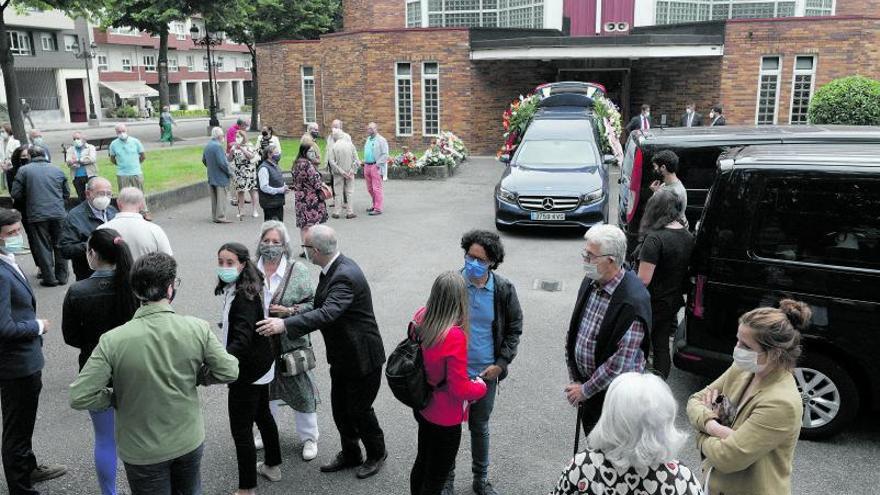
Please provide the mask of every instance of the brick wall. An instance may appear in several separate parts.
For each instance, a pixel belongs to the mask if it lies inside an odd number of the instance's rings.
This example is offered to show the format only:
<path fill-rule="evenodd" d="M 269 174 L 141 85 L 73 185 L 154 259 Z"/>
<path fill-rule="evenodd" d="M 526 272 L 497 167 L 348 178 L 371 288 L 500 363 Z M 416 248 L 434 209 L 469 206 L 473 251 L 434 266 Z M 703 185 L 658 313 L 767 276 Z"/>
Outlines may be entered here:
<path fill-rule="evenodd" d="M 314 67 L 316 83 L 317 117 L 324 133 L 333 119 L 341 119 L 346 129 L 359 144 L 364 137 L 366 124 L 375 120 L 392 148 L 410 147 L 414 149 L 425 148 L 433 138 L 422 136 L 422 62 L 438 62 L 440 69 L 440 126 L 461 136 L 469 145 L 472 132 L 471 112 L 471 74 L 467 29 L 401 30 L 342 33 L 328 36 L 316 43 L 294 43 L 284 42 L 260 46 L 258 53 L 258 65 L 261 75 L 267 74 L 260 82 L 262 120 L 282 135 L 299 136 L 303 131 L 300 67 L 305 64 Z M 413 136 L 396 136 L 395 91 L 395 66 L 398 61 L 412 63 Z M 273 65 L 273 70 L 267 69 L 264 61 Z"/>
<path fill-rule="evenodd" d="M 692 58 L 665 58 L 643 59 L 633 61 L 631 67 L 630 98 L 630 117 L 639 114 L 641 105 L 646 103 L 651 105 L 652 118 L 658 125 L 662 114 L 667 114 L 667 125 L 677 126 L 687 104 L 692 101 L 696 104 L 697 111 L 703 114 L 704 119 L 708 118 L 709 109 L 719 102 L 720 96 L 719 86 L 722 63 L 721 57 L 696 57 Z"/>
<path fill-rule="evenodd" d="M 850 16 L 877 15 L 880 11 L 880 0 L 836 0 L 835 16 Z"/>
<path fill-rule="evenodd" d="M 782 57 L 779 86 L 777 124 L 789 124 L 793 72 L 796 55 L 816 55 L 816 75 L 814 87 L 817 88 L 833 79 L 861 73 L 875 78 L 874 69 L 880 61 L 880 34 L 880 19 L 858 19 L 812 18 L 799 20 L 770 21 L 728 22 L 726 31 L 721 84 L 721 99 L 728 124 L 754 124 L 756 120 L 757 90 L 761 57 L 767 55 L 778 55 Z M 841 0 L 838 11 L 845 3 Z"/>
<path fill-rule="evenodd" d="M 397 29 L 406 27 L 405 10 L 405 0 L 343 0 L 343 31 L 348 32 L 376 29 Z"/>

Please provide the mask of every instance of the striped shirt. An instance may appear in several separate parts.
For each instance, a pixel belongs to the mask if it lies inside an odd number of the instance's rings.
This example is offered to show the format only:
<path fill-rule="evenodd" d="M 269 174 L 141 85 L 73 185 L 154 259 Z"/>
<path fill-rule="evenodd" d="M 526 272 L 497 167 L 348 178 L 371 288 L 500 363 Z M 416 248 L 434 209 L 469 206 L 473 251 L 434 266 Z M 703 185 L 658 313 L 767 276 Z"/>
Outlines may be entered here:
<path fill-rule="evenodd" d="M 621 269 L 618 274 L 602 287 L 596 288 L 591 292 L 584 309 L 575 344 L 575 362 L 582 376 L 590 378 L 582 386 L 583 396 L 589 398 L 608 388 L 612 380 L 622 373 L 633 371 L 644 372 L 645 360 L 641 347 L 645 334 L 644 324 L 640 320 L 635 320 L 619 342 L 616 352 L 604 363 L 595 363 L 597 338 L 613 294 L 623 279 L 626 270 Z"/>

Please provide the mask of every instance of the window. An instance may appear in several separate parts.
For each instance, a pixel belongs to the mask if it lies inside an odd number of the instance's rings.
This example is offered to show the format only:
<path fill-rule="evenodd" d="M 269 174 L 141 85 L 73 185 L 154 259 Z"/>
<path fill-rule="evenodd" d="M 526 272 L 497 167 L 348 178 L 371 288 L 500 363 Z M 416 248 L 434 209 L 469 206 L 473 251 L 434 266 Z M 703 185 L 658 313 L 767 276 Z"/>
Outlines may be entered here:
<path fill-rule="evenodd" d="M 435 62 L 426 62 L 423 65 L 422 75 L 423 74 L 422 94 L 423 108 L 423 135 L 428 136 L 438 135 L 440 131 L 440 112 L 439 89 L 439 64 Z"/>
<path fill-rule="evenodd" d="M 179 70 L 178 59 L 177 57 L 169 57 L 168 60 L 168 71 L 171 72 L 178 72 Z"/>
<path fill-rule="evenodd" d="M 834 14 L 834 0 L 806 0 L 805 5 L 805 16 L 826 16 Z"/>
<path fill-rule="evenodd" d="M 70 52 L 76 51 L 79 48 L 78 37 L 77 35 L 65 34 L 63 37 L 65 51 Z"/>
<path fill-rule="evenodd" d="M 808 124 L 807 118 L 808 109 L 812 93 L 814 80 L 816 71 L 815 66 L 816 58 L 813 56 L 796 56 L 793 78 L 791 110 L 790 121 L 791 124 Z"/>
<path fill-rule="evenodd" d="M 111 34 L 123 35 L 130 36 L 137 36 L 140 34 L 138 30 L 128 27 L 114 27 L 109 30 Z"/>
<path fill-rule="evenodd" d="M 516 163 L 526 165 L 534 165 L 551 166 L 555 168 L 579 167 L 597 165 L 594 158 L 599 156 L 594 144 L 590 141 L 548 140 L 525 140 L 519 146 L 516 155 Z"/>
<path fill-rule="evenodd" d="M 128 57 L 122 57 L 121 59 L 122 71 L 125 72 L 132 72 L 132 68 L 131 59 Z"/>
<path fill-rule="evenodd" d="M 203 56 L 202 59 L 202 71 L 207 72 L 209 69 L 208 57 L 207 56 Z"/>
<path fill-rule="evenodd" d="M 756 121 L 757 125 L 772 125 L 776 123 L 776 119 L 778 99 L 778 86 L 781 62 L 781 57 L 775 56 L 766 56 L 761 59 L 759 78 Z"/>
<path fill-rule="evenodd" d="M 42 33 L 41 36 L 41 45 L 43 51 L 58 51 L 58 47 L 56 35 L 52 33 Z"/>
<path fill-rule="evenodd" d="M 194 62 L 194 57 L 190 55 L 186 55 L 186 66 L 189 71 L 194 71 L 195 67 Z"/>
<path fill-rule="evenodd" d="M 317 122 L 316 109 L 316 95 L 315 90 L 314 67 L 303 67 L 301 70 L 303 105 L 303 113 L 304 123 Z"/>
<path fill-rule="evenodd" d="M 187 34 L 184 23 L 179 21 L 174 21 L 169 24 L 169 32 L 175 35 L 176 39 L 181 40 L 185 40 Z"/>
<path fill-rule="evenodd" d="M 252 67 L 250 58 L 244 58 L 242 64 L 243 62 L 243 68 L 247 70 L 251 70 Z"/>
<path fill-rule="evenodd" d="M 156 72 L 156 55 L 143 55 L 143 64 L 142 64 L 146 72 Z"/>
<path fill-rule="evenodd" d="M 668 24 L 712 20 L 723 20 L 735 18 L 760 18 L 791 17 L 796 14 L 796 2 L 792 0 L 661 0 L 656 2 L 655 15 L 655 24 Z M 826 0 L 807 0 L 808 6 L 811 1 L 821 2 Z M 834 0 L 827 0 L 830 4 Z"/>
<path fill-rule="evenodd" d="M 11 52 L 15 55 L 32 55 L 30 35 L 28 33 L 20 31 L 7 31 L 7 34 Z"/>
<path fill-rule="evenodd" d="M 98 61 L 96 65 L 99 72 L 108 71 L 108 58 L 106 54 L 97 54 L 96 60 Z"/>
<path fill-rule="evenodd" d="M 395 93 L 396 101 L 396 134 L 400 136 L 405 136 L 412 135 L 413 131 L 412 100 L 412 67 L 410 63 L 397 63 L 395 76 L 396 78 Z"/>
<path fill-rule="evenodd" d="M 421 0 L 417 0 L 414 2 L 408 1 L 406 5 L 406 14 L 407 22 L 406 26 L 409 28 L 417 27 L 421 27 L 421 21 L 422 15 L 421 8 Z"/>
<path fill-rule="evenodd" d="M 873 179 L 829 179 L 813 180 L 792 178 L 769 182 L 757 209 L 760 213 L 753 243 L 753 252 L 763 258 L 856 268 L 880 270 L 880 218 L 876 214 L 880 206 L 880 181 Z"/>
<path fill-rule="evenodd" d="M 214 62 L 215 71 L 220 72 L 224 71 L 224 57 L 222 56 L 218 56 L 220 57 L 215 57 Z"/>
<path fill-rule="evenodd" d="M 455 26 L 472 27 L 509 27 L 540 28 L 544 27 L 543 16 L 543 0 L 407 0 L 407 27 L 419 27 L 422 22 L 422 7 L 427 1 L 428 26 L 435 27 L 451 27 Z"/>

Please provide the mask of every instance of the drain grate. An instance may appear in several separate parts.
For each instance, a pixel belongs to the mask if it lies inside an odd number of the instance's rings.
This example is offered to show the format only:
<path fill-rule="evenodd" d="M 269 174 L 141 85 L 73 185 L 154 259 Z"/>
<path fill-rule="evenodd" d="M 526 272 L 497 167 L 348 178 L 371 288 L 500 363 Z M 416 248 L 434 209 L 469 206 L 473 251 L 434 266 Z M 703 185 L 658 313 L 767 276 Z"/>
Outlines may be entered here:
<path fill-rule="evenodd" d="M 563 282 L 558 280 L 548 279 L 535 279 L 532 286 L 533 290 L 541 290 L 549 292 L 555 292 L 563 290 Z"/>

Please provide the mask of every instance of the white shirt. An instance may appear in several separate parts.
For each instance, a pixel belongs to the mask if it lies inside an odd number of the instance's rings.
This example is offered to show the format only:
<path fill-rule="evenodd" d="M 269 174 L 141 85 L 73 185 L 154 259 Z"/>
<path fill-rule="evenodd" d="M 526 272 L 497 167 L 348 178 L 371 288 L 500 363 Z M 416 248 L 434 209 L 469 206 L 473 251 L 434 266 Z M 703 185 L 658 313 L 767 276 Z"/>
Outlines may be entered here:
<path fill-rule="evenodd" d="M 15 261 L 14 254 L 10 253 L 7 254 L 0 252 L 0 260 L 6 263 L 16 270 L 19 275 L 27 282 L 27 278 L 22 271 Z M 44 324 L 42 320 L 37 319 L 38 327 L 39 331 L 38 335 L 44 335 Z"/>
<path fill-rule="evenodd" d="M 140 213 L 124 212 L 119 212 L 113 219 L 101 225 L 97 229 L 112 229 L 117 230 L 130 249 L 134 261 L 147 254 L 153 252 L 162 252 L 173 256 L 168 238 L 162 229 L 154 223 L 144 220 Z"/>
<path fill-rule="evenodd" d="M 264 310 L 268 316 L 268 308 L 275 294 L 283 280 L 287 270 L 288 264 L 286 256 L 282 256 L 275 273 L 270 277 L 266 277 L 266 274 L 262 257 L 257 261 L 257 268 L 266 278 L 263 288 L 264 288 L 263 300 L 264 304 Z"/>
<path fill-rule="evenodd" d="M 340 252 L 337 252 L 334 256 L 321 270 L 324 275 L 326 275 L 329 269 L 340 255 Z"/>
<path fill-rule="evenodd" d="M 233 283 L 226 286 L 223 293 L 224 302 L 223 300 L 222 335 L 224 346 L 228 346 L 229 316 L 229 312 L 231 308 L 231 304 L 235 297 L 235 292 L 236 284 Z M 258 385 L 262 385 L 270 383 L 273 381 L 275 373 L 274 360 L 268 372 L 252 384 Z M 264 311 L 264 317 L 266 316 L 265 309 Z"/>

